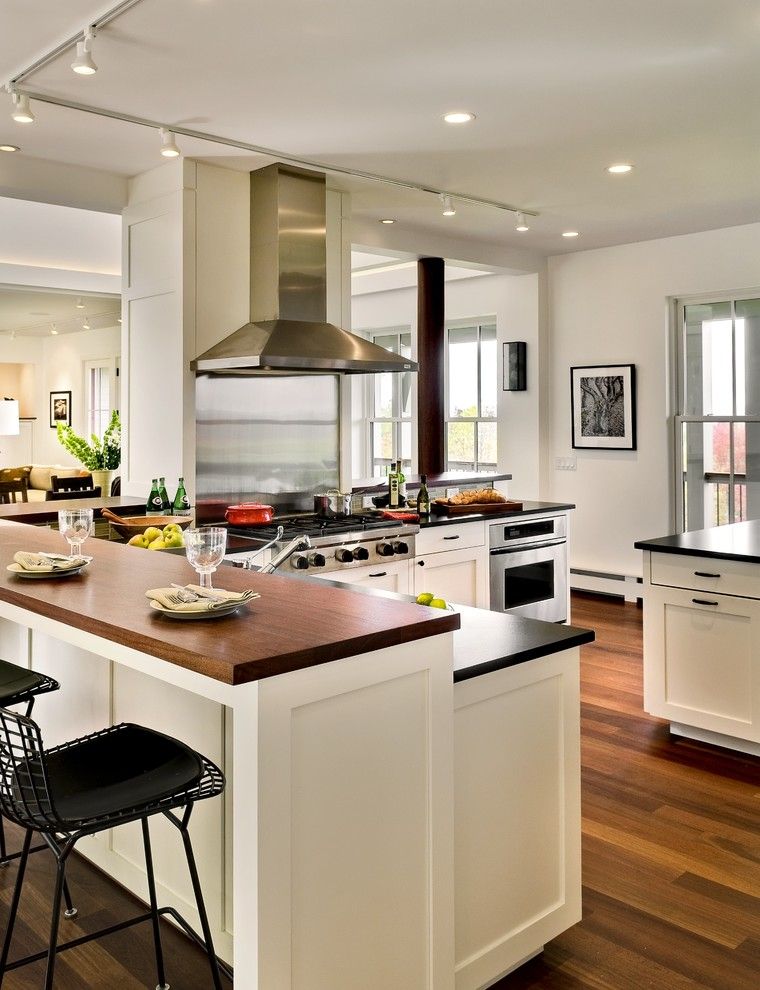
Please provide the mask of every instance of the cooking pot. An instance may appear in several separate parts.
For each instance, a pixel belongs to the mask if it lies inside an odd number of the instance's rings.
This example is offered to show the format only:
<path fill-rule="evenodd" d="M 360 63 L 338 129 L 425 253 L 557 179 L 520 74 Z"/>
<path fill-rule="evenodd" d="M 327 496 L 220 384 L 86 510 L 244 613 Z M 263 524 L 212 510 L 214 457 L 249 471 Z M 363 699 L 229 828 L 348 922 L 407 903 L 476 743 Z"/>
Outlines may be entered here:
<path fill-rule="evenodd" d="M 342 493 L 337 490 L 331 490 L 323 494 L 314 495 L 314 510 L 318 517 L 323 518 L 330 518 L 346 516 L 351 514 L 352 493 Z"/>
<path fill-rule="evenodd" d="M 225 512 L 225 520 L 234 525 L 264 525 L 272 522 L 274 511 L 272 506 L 256 503 L 242 503 L 229 506 Z"/>

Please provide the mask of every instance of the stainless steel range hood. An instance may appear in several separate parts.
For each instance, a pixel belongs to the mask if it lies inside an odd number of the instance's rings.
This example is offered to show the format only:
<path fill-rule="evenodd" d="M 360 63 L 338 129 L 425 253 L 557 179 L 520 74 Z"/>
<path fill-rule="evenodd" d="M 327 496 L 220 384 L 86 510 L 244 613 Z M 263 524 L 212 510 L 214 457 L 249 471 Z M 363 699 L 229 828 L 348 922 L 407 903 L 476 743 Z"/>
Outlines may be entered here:
<path fill-rule="evenodd" d="M 358 373 L 417 371 L 417 364 L 326 321 L 326 224 L 324 175 L 279 163 L 251 173 L 251 321 L 199 356 L 190 366 L 197 372 L 237 374 L 329 372 Z"/>

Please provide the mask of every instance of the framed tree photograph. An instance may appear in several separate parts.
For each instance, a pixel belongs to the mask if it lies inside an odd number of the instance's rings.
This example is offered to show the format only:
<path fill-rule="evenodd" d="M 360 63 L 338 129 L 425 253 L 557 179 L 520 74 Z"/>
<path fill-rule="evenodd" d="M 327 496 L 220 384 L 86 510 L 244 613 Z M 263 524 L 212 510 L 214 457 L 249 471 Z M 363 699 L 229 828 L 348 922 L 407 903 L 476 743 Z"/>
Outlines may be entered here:
<path fill-rule="evenodd" d="M 59 422 L 69 426 L 71 425 L 71 391 L 55 391 L 50 393 L 50 427 L 55 429 Z"/>
<path fill-rule="evenodd" d="M 572 447 L 580 449 L 599 449 L 636 450 L 636 440 L 635 365 L 631 364 L 571 367 Z"/>

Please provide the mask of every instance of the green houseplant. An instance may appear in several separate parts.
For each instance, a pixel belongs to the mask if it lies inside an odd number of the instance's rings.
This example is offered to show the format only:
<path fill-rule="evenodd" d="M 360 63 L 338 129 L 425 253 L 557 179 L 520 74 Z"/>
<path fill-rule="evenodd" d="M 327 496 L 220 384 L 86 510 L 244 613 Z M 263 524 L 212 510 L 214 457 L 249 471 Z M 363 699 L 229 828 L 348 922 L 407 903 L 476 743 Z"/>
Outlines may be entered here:
<path fill-rule="evenodd" d="M 121 452 L 121 423 L 118 411 L 113 410 L 107 427 L 101 439 L 93 433 L 89 442 L 75 432 L 71 426 L 59 422 L 56 427 L 58 440 L 64 448 L 92 473 L 94 484 L 101 487 L 103 496 L 110 494 L 110 486 L 114 472 L 120 466 Z"/>

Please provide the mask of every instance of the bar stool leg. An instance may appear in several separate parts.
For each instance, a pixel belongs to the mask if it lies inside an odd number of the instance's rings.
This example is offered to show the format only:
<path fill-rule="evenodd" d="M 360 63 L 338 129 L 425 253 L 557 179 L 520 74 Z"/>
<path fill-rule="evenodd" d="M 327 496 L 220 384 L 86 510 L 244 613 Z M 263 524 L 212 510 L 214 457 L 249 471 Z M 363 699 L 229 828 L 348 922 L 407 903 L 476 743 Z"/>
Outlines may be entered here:
<path fill-rule="evenodd" d="M 25 835 L 19 862 L 17 878 L 9 913 L 6 932 L 0 957 L 0 987 L 2 984 L 11 944 L 21 893 L 32 837 L 31 829 L 27 829 Z"/>
<path fill-rule="evenodd" d="M 3 818 L 0 814 L 0 867 L 4 868 L 8 866 L 6 842 Z"/>
<path fill-rule="evenodd" d="M 64 913 L 64 917 L 68 919 L 72 919 L 78 916 L 78 910 L 73 904 L 67 880 L 64 877 L 63 886 L 63 895 L 66 906 Z M 61 858 L 62 851 L 57 839 L 44 833 L 42 837 L 53 853 L 57 860 Z"/>
<path fill-rule="evenodd" d="M 150 839 L 148 819 L 144 817 L 141 821 L 144 845 L 149 894 L 158 977 L 158 984 L 155 990 L 170 990 L 170 985 L 166 982 L 160 928 L 151 845 Z"/>
<path fill-rule="evenodd" d="M 201 886 L 188 829 L 189 814 L 186 814 L 179 827 L 182 837 L 201 924 L 215 990 L 223 990 L 221 980 L 220 972 L 214 948 L 212 936 L 203 898 Z"/>
<path fill-rule="evenodd" d="M 53 986 L 56 957 L 56 952 L 62 895 L 65 878 L 66 858 L 59 858 L 57 862 L 57 870 L 52 913 L 44 990 L 53 990 Z"/>

